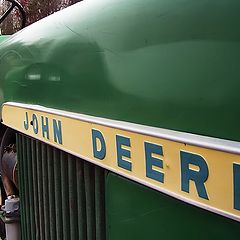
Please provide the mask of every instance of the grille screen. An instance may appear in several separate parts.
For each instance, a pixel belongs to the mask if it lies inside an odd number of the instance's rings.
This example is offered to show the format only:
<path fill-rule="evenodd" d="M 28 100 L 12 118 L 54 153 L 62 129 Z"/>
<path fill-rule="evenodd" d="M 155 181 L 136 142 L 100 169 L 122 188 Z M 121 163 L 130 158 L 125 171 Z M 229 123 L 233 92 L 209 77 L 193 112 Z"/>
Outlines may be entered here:
<path fill-rule="evenodd" d="M 27 240 L 46 240 L 48 239 L 55 240 L 67 239 L 65 240 L 84 239 L 91 240 L 95 239 L 100 240 L 105 240 L 105 198 L 105 170 L 55 148 L 39 141 L 33 139 L 21 134 L 17 134 L 17 146 L 20 188 L 21 210 L 21 229 L 22 239 Z"/>

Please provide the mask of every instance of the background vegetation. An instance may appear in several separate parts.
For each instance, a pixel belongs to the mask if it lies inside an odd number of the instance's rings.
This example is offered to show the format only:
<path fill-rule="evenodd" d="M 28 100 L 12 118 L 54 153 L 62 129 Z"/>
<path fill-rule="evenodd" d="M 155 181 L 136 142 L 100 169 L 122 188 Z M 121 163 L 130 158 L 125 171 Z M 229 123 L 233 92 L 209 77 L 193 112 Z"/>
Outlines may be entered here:
<path fill-rule="evenodd" d="M 27 21 L 27 25 L 31 24 L 41 19 L 42 18 L 47 16 L 66 7 L 81 1 L 82 0 L 18 0 L 23 6 L 26 13 Z M 21 25 L 20 14 L 17 9 L 14 9 L 10 15 L 8 17 L 0 26 L 0 34 L 11 34 L 19 30 Z M 0 0 L 0 15 L 1 15 L 6 11 L 10 4 L 5 0 Z"/>

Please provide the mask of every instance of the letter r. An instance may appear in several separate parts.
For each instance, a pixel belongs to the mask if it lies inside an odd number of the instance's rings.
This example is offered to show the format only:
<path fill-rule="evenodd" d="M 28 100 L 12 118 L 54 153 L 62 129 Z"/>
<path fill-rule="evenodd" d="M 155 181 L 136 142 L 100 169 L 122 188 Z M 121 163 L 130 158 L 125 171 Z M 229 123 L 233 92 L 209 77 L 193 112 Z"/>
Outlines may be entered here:
<path fill-rule="evenodd" d="M 189 192 L 189 190 L 190 180 L 194 181 L 199 197 L 209 200 L 207 193 L 204 182 L 205 183 L 207 181 L 209 173 L 207 164 L 205 160 L 199 155 L 187 152 L 182 151 L 180 152 L 181 162 L 181 187 L 182 191 L 190 193 Z M 190 168 L 190 164 L 197 166 L 199 169 L 199 171 L 194 170 Z"/>

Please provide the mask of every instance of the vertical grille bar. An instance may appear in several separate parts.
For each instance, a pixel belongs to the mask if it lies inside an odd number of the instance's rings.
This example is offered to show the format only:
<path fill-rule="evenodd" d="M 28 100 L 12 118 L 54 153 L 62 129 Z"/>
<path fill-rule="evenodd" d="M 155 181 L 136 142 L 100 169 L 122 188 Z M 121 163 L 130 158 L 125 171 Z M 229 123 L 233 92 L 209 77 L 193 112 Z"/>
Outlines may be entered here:
<path fill-rule="evenodd" d="M 69 186 L 69 203 L 70 221 L 70 239 L 77 239 L 77 210 L 76 212 L 77 206 L 77 195 L 75 187 L 76 185 L 76 165 L 74 157 L 70 155 L 68 155 L 68 168 Z"/>
<path fill-rule="evenodd" d="M 94 184 L 94 171 L 93 167 L 89 163 L 85 163 L 84 166 L 84 175 L 85 183 L 86 203 L 86 209 L 87 229 L 87 239 L 90 240 L 94 240 L 95 238 L 96 231 L 95 226 L 95 207 Z"/>
<path fill-rule="evenodd" d="M 102 228 L 102 225 L 105 226 L 105 195 L 103 194 L 104 192 L 104 180 L 105 178 L 104 171 L 102 171 L 102 169 L 96 166 L 95 169 L 95 201 L 96 211 L 95 209 L 96 215 L 96 239 L 99 240 L 105 240 L 105 236 L 106 232 L 105 233 L 105 228 Z"/>
<path fill-rule="evenodd" d="M 30 213 L 33 212 L 34 212 L 34 202 L 32 197 L 33 195 L 33 180 L 32 171 L 27 170 L 28 176 L 28 180 L 29 192 L 28 190 L 29 196 L 29 207 Z M 29 139 L 27 139 L 27 156 L 28 156 L 26 160 L 28 169 L 32 169 L 32 164 L 31 147 L 31 140 Z M 30 219 L 31 239 L 34 240 L 36 239 L 35 230 L 35 219 L 33 214 L 30 214 Z"/>
<path fill-rule="evenodd" d="M 33 182 L 33 194 L 34 208 L 35 226 L 36 239 L 39 240 L 40 238 L 40 234 L 39 227 L 40 223 L 39 218 L 38 198 L 38 189 L 37 172 L 37 165 L 35 159 L 36 161 L 36 141 L 32 140 L 31 141 L 31 147 L 32 151 L 31 156 L 32 160 L 32 164 Z M 19 163 L 20 163 L 26 160 L 23 159 L 19 159 Z M 21 197 L 20 199 L 20 203 L 22 201 Z M 19 172 L 21 176 L 21 172 L 19 170 Z M 31 171 L 31 169 L 28 170 Z M 26 239 L 28 238 L 23 238 Z"/>
<path fill-rule="evenodd" d="M 43 201 L 45 214 L 44 215 L 45 234 L 45 240 L 50 240 L 50 230 L 49 213 L 49 209 L 48 194 L 49 190 L 48 189 L 48 169 L 47 160 L 48 162 L 47 153 L 47 148 L 45 144 L 42 144 L 42 150 L 41 148 L 42 154 L 42 168 L 43 186 Z"/>
<path fill-rule="evenodd" d="M 77 196 L 78 204 L 77 202 L 78 208 L 78 228 L 79 240 L 83 240 L 87 239 L 87 235 L 86 228 L 87 230 L 86 217 L 86 203 L 85 188 L 84 183 L 85 185 L 84 178 L 84 165 L 82 161 L 76 161 L 76 166 L 77 174 L 76 179 L 77 177 Z"/>
<path fill-rule="evenodd" d="M 27 239 L 31 239 L 30 223 L 30 219 L 29 214 L 30 216 L 29 205 L 29 189 L 28 185 L 29 181 L 28 177 L 28 173 L 27 158 L 28 158 L 27 153 L 27 139 L 25 138 L 23 138 L 22 145 L 22 157 L 24 161 L 22 161 L 23 165 L 23 169 L 24 187 L 24 206 L 23 204 L 25 214 L 25 218 L 24 220 L 26 224 L 25 225 L 25 229 L 26 233 L 25 236 Z"/>
<path fill-rule="evenodd" d="M 56 239 L 56 229 L 55 212 L 55 208 L 54 183 L 54 171 L 53 152 L 53 148 L 49 146 L 47 146 L 47 162 L 48 174 L 49 192 L 46 194 L 48 194 L 49 202 L 49 213 L 50 227 L 50 239 Z"/>
<path fill-rule="evenodd" d="M 68 190 L 68 181 L 66 181 L 68 178 L 68 171 L 67 156 L 68 155 L 63 152 L 61 152 L 60 161 L 61 159 L 61 178 L 62 196 L 62 204 L 63 222 L 63 239 L 66 240 L 70 239 L 70 231 L 69 216 L 68 205 L 69 207 Z"/>
<path fill-rule="evenodd" d="M 23 239 L 27 239 L 26 234 L 26 221 L 25 223 L 26 217 L 25 209 L 24 194 L 24 171 L 23 162 L 21 161 L 19 161 L 18 166 L 20 172 L 21 170 L 23 174 L 19 174 L 19 190 L 20 196 L 21 202 L 20 200 L 21 218 L 21 230 L 22 228 L 21 234 L 21 238 Z M 17 134 L 16 137 L 17 149 L 18 157 L 19 159 L 23 159 L 22 146 L 22 136 Z"/>
<path fill-rule="evenodd" d="M 82 240 L 106 240 L 104 191 L 105 187 L 105 170 L 71 155 L 43 143 L 20 134 L 17 134 L 17 149 L 18 153 L 21 209 L 21 218 L 22 240 L 73 240 L 77 239 Z"/>
<path fill-rule="evenodd" d="M 61 180 L 60 169 L 61 171 L 60 152 L 56 149 L 55 148 L 53 152 L 54 166 L 54 173 L 55 191 L 55 203 L 56 221 L 56 235 L 57 239 L 61 239 L 63 238 L 62 227 L 62 217 L 61 204 L 62 206 L 61 199 Z"/>
<path fill-rule="evenodd" d="M 43 194 L 43 187 L 42 182 L 43 184 L 42 171 L 42 167 L 41 160 L 42 162 L 41 146 L 40 142 L 36 142 L 36 158 L 37 172 L 37 176 L 38 194 L 38 200 L 39 218 L 39 222 L 40 238 L 41 240 L 45 240 L 44 229 L 44 211 Z"/>

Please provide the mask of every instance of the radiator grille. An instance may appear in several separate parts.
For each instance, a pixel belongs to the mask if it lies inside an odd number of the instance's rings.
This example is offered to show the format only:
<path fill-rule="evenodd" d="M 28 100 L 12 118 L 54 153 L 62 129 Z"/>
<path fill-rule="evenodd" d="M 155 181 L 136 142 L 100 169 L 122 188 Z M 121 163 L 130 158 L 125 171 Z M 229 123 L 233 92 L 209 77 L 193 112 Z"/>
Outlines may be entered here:
<path fill-rule="evenodd" d="M 22 239 L 27 240 L 49 240 L 47 239 L 56 240 L 68 240 L 83 239 L 91 240 L 95 239 L 100 240 L 105 240 L 105 198 L 104 200 L 105 172 L 103 169 L 39 141 L 33 139 L 21 134 L 17 134 L 17 145 L 19 172 L 21 208 L 21 229 Z"/>

